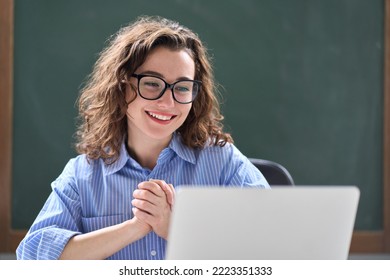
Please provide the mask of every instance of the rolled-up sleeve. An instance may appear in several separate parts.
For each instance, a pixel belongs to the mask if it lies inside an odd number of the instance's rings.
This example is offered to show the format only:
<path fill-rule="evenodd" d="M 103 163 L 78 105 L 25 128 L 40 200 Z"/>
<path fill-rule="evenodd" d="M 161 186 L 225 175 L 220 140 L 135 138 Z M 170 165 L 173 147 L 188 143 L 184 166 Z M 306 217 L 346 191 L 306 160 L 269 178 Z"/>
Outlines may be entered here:
<path fill-rule="evenodd" d="M 52 183 L 52 191 L 40 212 L 26 235 L 19 245 L 16 251 L 17 259 L 43 259 L 47 260 L 59 258 L 64 248 L 71 237 L 82 232 L 81 225 L 82 227 L 80 212 L 80 199 L 77 190 L 74 178 L 74 160 L 69 161 L 61 175 Z"/>

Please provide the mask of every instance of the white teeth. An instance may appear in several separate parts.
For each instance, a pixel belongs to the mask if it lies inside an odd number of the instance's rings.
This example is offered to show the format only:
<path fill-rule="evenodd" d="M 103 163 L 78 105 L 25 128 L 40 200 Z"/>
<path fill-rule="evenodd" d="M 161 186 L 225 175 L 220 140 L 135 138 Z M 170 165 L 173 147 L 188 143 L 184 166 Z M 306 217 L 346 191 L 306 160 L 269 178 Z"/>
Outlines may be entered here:
<path fill-rule="evenodd" d="M 154 113 L 148 112 L 149 115 L 157 119 L 165 121 L 169 120 L 173 117 L 171 116 L 167 116 L 159 115 Z"/>

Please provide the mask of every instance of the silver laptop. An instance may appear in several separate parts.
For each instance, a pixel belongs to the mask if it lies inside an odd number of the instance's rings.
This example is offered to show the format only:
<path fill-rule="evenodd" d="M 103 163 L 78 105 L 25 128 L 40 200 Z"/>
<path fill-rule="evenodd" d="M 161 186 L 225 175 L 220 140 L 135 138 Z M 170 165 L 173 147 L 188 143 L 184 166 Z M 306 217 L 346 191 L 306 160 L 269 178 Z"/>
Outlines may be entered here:
<path fill-rule="evenodd" d="M 347 259 L 360 195 L 359 189 L 354 186 L 311 186 L 275 187 L 271 190 L 248 188 L 240 188 L 202 187 L 192 186 L 178 189 L 172 215 L 166 255 L 166 260 L 228 260 L 255 260 L 259 259 L 278 260 L 332 260 Z"/>

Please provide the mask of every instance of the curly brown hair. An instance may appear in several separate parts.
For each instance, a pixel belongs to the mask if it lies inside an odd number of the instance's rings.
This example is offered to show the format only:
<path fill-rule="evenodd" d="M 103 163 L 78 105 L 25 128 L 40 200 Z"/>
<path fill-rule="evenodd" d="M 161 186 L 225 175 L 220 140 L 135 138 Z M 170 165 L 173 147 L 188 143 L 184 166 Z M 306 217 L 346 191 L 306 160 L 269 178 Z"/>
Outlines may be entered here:
<path fill-rule="evenodd" d="M 195 79 L 203 82 L 200 91 L 194 102 L 187 118 L 183 124 L 178 130 L 185 145 L 194 148 L 201 148 L 211 140 L 212 145 L 224 146 L 228 142 L 232 143 L 233 139 L 230 134 L 223 132 L 222 116 L 220 110 L 217 94 L 217 90 L 209 57 L 206 49 L 197 35 L 192 31 L 176 22 L 160 17 L 140 17 L 134 22 L 127 26 L 122 28 L 109 40 L 109 44 L 101 53 L 78 99 L 79 113 L 79 123 L 76 135 L 77 139 L 76 146 L 77 153 L 86 154 L 89 159 L 96 159 L 101 158 L 107 163 L 114 163 L 118 158 L 122 141 L 127 134 L 127 120 L 126 116 L 127 104 L 125 98 L 126 82 L 129 78 L 145 61 L 149 53 L 157 47 L 162 46 L 174 50 L 180 50 L 184 49 L 190 53 L 195 63 Z"/>

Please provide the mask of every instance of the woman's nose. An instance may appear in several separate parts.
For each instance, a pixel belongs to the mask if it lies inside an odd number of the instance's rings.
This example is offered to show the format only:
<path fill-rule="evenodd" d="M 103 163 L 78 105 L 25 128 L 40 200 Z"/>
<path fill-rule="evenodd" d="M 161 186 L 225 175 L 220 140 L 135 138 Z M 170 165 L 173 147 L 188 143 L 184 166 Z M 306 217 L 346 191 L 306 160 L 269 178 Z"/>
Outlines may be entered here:
<path fill-rule="evenodd" d="M 157 100 L 159 105 L 165 107 L 172 107 L 175 105 L 175 101 L 173 97 L 173 93 L 171 88 L 167 87 L 163 95 Z"/>

